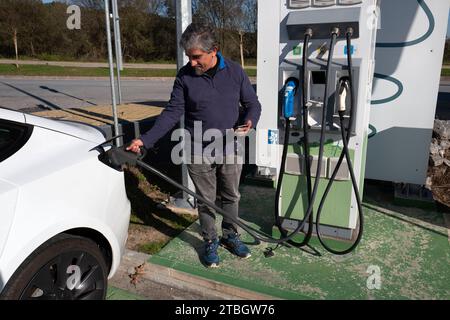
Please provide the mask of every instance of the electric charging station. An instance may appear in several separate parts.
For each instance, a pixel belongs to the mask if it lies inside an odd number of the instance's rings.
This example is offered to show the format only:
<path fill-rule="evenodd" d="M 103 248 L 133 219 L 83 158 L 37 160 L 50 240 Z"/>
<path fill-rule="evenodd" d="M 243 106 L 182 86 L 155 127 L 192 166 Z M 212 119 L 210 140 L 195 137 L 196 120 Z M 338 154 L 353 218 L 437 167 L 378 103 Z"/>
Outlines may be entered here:
<path fill-rule="evenodd" d="M 377 35 L 375 72 L 370 119 L 370 136 L 367 157 L 366 178 L 378 180 L 421 185 L 425 184 L 428 169 L 429 151 L 435 117 L 446 34 L 450 2 L 439 0 L 399 0 L 393 1 L 383 0 L 380 7 L 381 17 Z"/>
<path fill-rule="evenodd" d="M 376 0 L 351 1 L 345 0 L 278 0 L 259 0 L 258 5 L 258 70 L 257 89 L 262 109 L 257 135 L 257 158 L 258 174 L 265 176 L 275 176 L 278 190 L 275 214 L 282 229 L 295 230 L 305 218 L 309 203 L 313 202 L 312 213 L 316 222 L 318 208 L 321 207 L 320 234 L 342 239 L 353 239 L 358 225 L 358 203 L 355 188 L 362 194 L 369 126 L 370 108 L 378 14 Z M 347 127 L 349 163 L 347 157 L 339 159 L 344 150 L 343 131 Z M 286 114 L 287 94 L 293 95 L 289 88 L 298 84 L 290 109 Z M 311 198 L 312 182 L 316 190 L 316 197 Z M 304 224 L 303 231 L 307 231 L 313 224 Z M 350 29 L 351 43 L 345 37 Z M 346 110 L 339 112 L 341 105 L 347 105 Z M 346 85 L 351 77 L 351 89 Z M 349 72 L 349 54 L 352 64 Z M 326 192 L 326 199 L 319 205 Z M 351 184 L 353 172 L 355 183 Z"/>

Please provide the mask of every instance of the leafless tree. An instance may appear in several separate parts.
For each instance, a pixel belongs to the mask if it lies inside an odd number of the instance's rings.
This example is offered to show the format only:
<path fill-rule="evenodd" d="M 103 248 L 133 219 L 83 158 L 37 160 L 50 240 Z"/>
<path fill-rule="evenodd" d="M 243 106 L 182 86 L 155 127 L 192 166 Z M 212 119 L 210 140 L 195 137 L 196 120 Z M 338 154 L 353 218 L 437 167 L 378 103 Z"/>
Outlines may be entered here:
<path fill-rule="evenodd" d="M 69 3 L 69 4 L 73 4 L 81 6 L 80 7 L 92 9 L 101 10 L 104 8 L 104 0 L 70 0 Z"/>
<path fill-rule="evenodd" d="M 257 0 L 193 0 L 194 19 L 197 21 L 202 21 L 210 24 L 215 27 L 218 33 L 219 41 L 221 46 L 221 50 L 231 54 L 240 56 L 241 64 L 244 67 L 244 54 L 248 52 L 245 48 L 245 37 L 247 33 L 255 33 L 257 20 Z"/>
<path fill-rule="evenodd" d="M 242 16 L 242 10 L 243 0 L 196 0 L 194 3 L 194 16 L 196 20 L 208 23 L 215 27 L 218 33 L 220 45 L 223 52 L 228 50 L 226 41 L 231 30 L 235 30 L 235 24 Z"/>
<path fill-rule="evenodd" d="M 0 16 L 3 20 L 1 33 L 6 35 L 6 38 L 11 40 L 14 47 L 16 62 L 15 64 L 17 69 L 19 67 L 18 60 L 19 55 L 18 48 L 18 37 L 19 29 L 21 26 L 21 18 L 20 13 L 17 9 L 12 0 L 2 0 L 0 3 Z"/>

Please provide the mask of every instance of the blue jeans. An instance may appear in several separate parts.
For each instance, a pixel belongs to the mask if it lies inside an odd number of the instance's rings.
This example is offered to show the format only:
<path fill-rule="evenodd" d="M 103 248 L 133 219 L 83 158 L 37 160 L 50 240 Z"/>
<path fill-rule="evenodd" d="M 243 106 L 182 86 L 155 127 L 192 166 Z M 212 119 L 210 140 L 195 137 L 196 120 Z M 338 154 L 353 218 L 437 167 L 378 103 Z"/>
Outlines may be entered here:
<path fill-rule="evenodd" d="M 195 187 L 197 193 L 212 203 L 216 203 L 216 196 L 219 195 L 221 200 L 218 205 L 231 216 L 237 219 L 238 215 L 240 195 L 239 190 L 239 183 L 242 170 L 242 164 L 187 164 L 188 170 Z M 202 236 L 205 240 L 212 240 L 217 238 L 218 236 L 215 224 L 215 211 L 199 201 L 198 206 L 198 210 L 201 228 Z M 237 225 L 228 218 L 223 217 L 222 224 L 222 233 L 225 238 L 228 234 L 237 232 Z"/>

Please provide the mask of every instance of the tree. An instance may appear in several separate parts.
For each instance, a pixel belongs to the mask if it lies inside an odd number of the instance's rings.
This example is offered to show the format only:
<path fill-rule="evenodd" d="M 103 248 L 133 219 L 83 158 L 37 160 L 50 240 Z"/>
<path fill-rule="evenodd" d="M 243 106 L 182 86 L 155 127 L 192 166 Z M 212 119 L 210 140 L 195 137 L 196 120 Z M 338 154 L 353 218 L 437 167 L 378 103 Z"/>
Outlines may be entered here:
<path fill-rule="evenodd" d="M 62 59 L 105 60 L 107 55 L 104 4 L 104 0 L 60 0 L 45 4 L 40 0 L 0 0 L 0 56 L 9 57 L 22 56 L 29 56 L 45 59 L 53 58 Z M 119 0 L 122 37 L 124 57 L 130 60 L 140 60 L 149 61 L 156 59 L 175 61 L 176 57 L 176 46 L 175 0 Z M 250 13 L 255 10 L 256 0 L 192 0 L 194 17 L 194 21 L 205 21 L 216 28 L 222 51 L 231 59 L 241 59 L 242 65 L 244 58 L 256 56 L 256 23 Z M 68 18 L 67 7 L 73 3 L 81 7 L 81 30 L 68 30 L 66 23 Z"/>
<path fill-rule="evenodd" d="M 195 0 L 194 3 L 195 9 L 194 16 L 196 20 L 211 24 L 217 30 L 222 51 L 226 52 L 230 49 L 227 46 L 226 40 L 229 36 L 230 30 L 236 30 L 236 21 L 241 20 L 243 16 L 242 7 L 244 0 Z"/>
<path fill-rule="evenodd" d="M 43 14 L 43 3 L 37 0 L 18 0 L 14 1 L 10 0 L 0 0 L 0 28 L 1 44 L 5 43 L 6 50 L 9 51 L 13 46 L 16 59 L 16 66 L 18 67 L 19 46 L 22 52 L 33 54 L 35 51 L 33 41 L 36 32 L 40 27 Z"/>
<path fill-rule="evenodd" d="M 177 18 L 176 17 L 176 0 L 165 0 L 164 3 L 165 11 L 165 15 L 170 18 L 173 19 Z"/>
<path fill-rule="evenodd" d="M 233 22 L 234 27 L 238 30 L 239 38 L 239 46 L 240 50 L 241 64 L 243 68 L 245 67 L 244 60 L 245 54 L 250 55 L 250 51 L 246 48 L 256 49 L 256 42 L 254 41 L 257 29 L 257 0 L 244 0 L 242 4 L 242 13 L 239 17 L 238 15 Z M 256 51 L 255 54 L 256 57 Z"/>
<path fill-rule="evenodd" d="M 118 3 L 120 7 L 132 7 L 139 11 L 145 12 L 151 14 L 159 14 L 165 10 L 165 0 L 118 0 Z"/>
<path fill-rule="evenodd" d="M 193 21 L 201 21 L 209 24 L 216 28 L 221 49 L 224 53 L 232 58 L 240 57 L 242 66 L 244 66 L 244 55 L 256 56 L 256 43 L 257 15 L 257 0 L 192 0 L 194 16 Z"/>
<path fill-rule="evenodd" d="M 257 29 L 257 0 L 244 0 L 243 5 L 243 11 L 244 19 L 242 19 L 242 26 L 244 31 L 250 33 L 256 33 Z"/>
<path fill-rule="evenodd" d="M 148 2 L 148 13 L 153 14 L 160 14 L 165 11 L 166 7 L 166 1 L 164 0 L 151 0 L 149 1 Z"/>
<path fill-rule="evenodd" d="M 70 0 L 69 3 L 77 5 L 81 7 L 90 9 L 103 10 L 104 8 L 104 0 Z"/>

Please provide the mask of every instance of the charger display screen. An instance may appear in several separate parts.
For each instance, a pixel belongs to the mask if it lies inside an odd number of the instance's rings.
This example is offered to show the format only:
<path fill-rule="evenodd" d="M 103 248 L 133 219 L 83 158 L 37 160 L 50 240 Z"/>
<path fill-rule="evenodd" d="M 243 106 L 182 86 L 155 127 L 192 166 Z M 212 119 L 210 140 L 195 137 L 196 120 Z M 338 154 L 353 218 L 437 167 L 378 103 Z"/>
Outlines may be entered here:
<path fill-rule="evenodd" d="M 325 71 L 313 71 L 311 72 L 312 82 L 314 84 L 325 84 L 326 82 L 326 76 Z"/>

